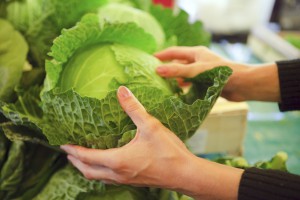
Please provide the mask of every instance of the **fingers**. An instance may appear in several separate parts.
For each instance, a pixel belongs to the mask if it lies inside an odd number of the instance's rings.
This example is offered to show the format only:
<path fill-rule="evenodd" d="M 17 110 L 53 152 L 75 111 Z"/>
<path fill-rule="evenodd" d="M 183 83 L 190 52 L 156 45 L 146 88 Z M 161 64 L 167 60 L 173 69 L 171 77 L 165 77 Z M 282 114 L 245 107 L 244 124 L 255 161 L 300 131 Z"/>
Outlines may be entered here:
<path fill-rule="evenodd" d="M 86 178 L 91 180 L 94 179 L 103 180 L 107 180 L 107 182 L 111 182 L 112 179 L 115 175 L 113 171 L 109 168 L 103 166 L 95 165 L 90 165 L 83 162 L 77 158 L 71 155 L 68 155 L 68 159 L 85 177 Z"/>
<path fill-rule="evenodd" d="M 109 166 L 113 163 L 112 158 L 114 157 L 112 154 L 114 150 L 115 149 L 100 150 L 102 149 L 92 149 L 74 145 L 62 145 L 60 148 L 63 150 L 68 154 L 80 160 L 85 163 L 95 165 Z"/>
<path fill-rule="evenodd" d="M 121 106 L 128 115 L 132 120 L 137 127 L 141 127 L 146 124 L 148 123 L 151 118 L 151 116 L 150 116 L 142 105 L 131 92 L 129 89 L 123 86 L 120 86 L 118 90 L 117 95 Z"/>
<path fill-rule="evenodd" d="M 169 64 L 164 64 L 158 67 L 157 67 L 156 71 L 160 76 L 168 78 L 175 77 L 191 78 L 195 76 L 199 73 L 205 69 L 201 69 L 201 66 L 196 66 L 200 64 L 191 64 L 187 65 L 176 63 L 167 63 Z"/>
<path fill-rule="evenodd" d="M 171 47 L 156 53 L 153 55 L 155 56 L 162 61 L 179 60 L 185 60 L 189 62 L 187 63 L 191 63 L 195 61 L 195 48 L 193 47 Z"/>

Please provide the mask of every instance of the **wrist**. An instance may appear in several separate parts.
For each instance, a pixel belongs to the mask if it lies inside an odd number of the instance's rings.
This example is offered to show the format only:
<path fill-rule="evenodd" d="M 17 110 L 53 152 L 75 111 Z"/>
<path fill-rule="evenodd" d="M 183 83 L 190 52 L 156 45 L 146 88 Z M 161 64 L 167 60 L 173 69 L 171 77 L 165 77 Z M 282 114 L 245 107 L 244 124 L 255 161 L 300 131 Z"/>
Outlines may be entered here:
<path fill-rule="evenodd" d="M 246 100 L 266 101 L 273 102 L 280 102 L 280 95 L 279 86 L 278 71 L 277 67 L 275 63 L 270 63 L 272 64 L 266 64 L 255 66 L 250 67 L 249 69 L 245 71 L 244 78 L 245 76 L 244 85 L 243 83 L 241 87 L 243 87 L 244 95 Z"/>
<path fill-rule="evenodd" d="M 180 189 L 178 191 L 183 193 L 196 199 L 237 199 L 239 183 L 243 170 L 223 165 L 213 162 L 194 156 L 189 163 L 189 167 L 188 167 L 182 172 L 185 178 L 180 184 L 179 187 Z"/>

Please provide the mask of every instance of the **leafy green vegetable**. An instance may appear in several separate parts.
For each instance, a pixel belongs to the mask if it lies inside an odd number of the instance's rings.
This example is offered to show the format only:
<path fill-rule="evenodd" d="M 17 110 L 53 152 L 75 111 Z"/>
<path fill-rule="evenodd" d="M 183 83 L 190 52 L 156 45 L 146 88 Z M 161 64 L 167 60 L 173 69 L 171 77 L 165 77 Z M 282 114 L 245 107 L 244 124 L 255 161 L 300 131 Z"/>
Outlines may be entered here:
<path fill-rule="evenodd" d="M 24 152 L 25 147 L 24 143 L 20 141 L 17 141 L 12 143 L 9 150 L 8 157 L 6 161 L 1 169 L 0 178 L 0 195 L 1 199 L 9 199 L 10 196 L 13 195 L 17 188 L 20 183 L 21 183 L 22 179 L 23 168 L 25 160 L 24 161 L 25 154 L 25 150 Z"/>
<path fill-rule="evenodd" d="M 42 145 L 49 146 L 48 142 L 44 135 L 43 135 L 40 127 L 42 122 L 42 114 L 43 116 L 42 110 L 40 106 L 40 99 L 39 95 L 40 95 L 41 88 L 37 86 L 34 86 L 26 90 L 19 88 L 17 90 L 18 100 L 14 103 L 8 103 L 0 102 L 0 110 L 6 118 L 10 119 L 10 121 L 1 123 L 0 126 L 3 130 L 6 137 L 13 141 L 19 140 L 42 144 Z"/>
<path fill-rule="evenodd" d="M 284 152 L 278 152 L 277 154 L 272 157 L 269 161 L 260 161 L 254 164 L 254 166 L 259 168 L 266 169 L 272 169 L 276 170 L 287 171 L 287 167 L 286 164 L 288 157 L 288 155 Z"/>
<path fill-rule="evenodd" d="M 45 121 L 43 131 L 52 145 L 59 145 L 67 143 L 72 143 L 95 148 L 110 148 L 122 145 L 133 137 L 132 133 L 136 128 L 130 119 L 121 108 L 116 97 L 116 90 L 121 84 L 129 87 L 150 113 L 156 117 L 167 127 L 173 131 L 183 140 L 191 136 L 199 126 L 213 105 L 228 77 L 232 73 L 228 67 L 221 67 L 205 73 L 195 79 L 201 84 L 203 79 L 209 82 L 203 90 L 204 95 L 202 99 L 195 100 L 189 105 L 182 101 L 178 95 L 173 93 L 178 88 L 173 88 L 164 80 L 155 73 L 155 67 L 159 64 L 158 60 L 148 53 L 152 53 L 155 46 L 154 39 L 141 28 L 132 23 L 99 24 L 98 15 L 88 14 L 76 26 L 69 30 L 64 30 L 61 36 L 55 40 L 50 55 L 54 58 L 46 63 L 47 76 L 42 101 Z"/>
<path fill-rule="evenodd" d="M 41 88 L 37 86 L 34 86 L 27 90 L 26 90 L 19 88 L 16 89 L 16 90 L 18 97 L 17 101 L 14 103 L 6 103 L 2 102 L 0 109 L 1 112 L 16 125 L 21 125 L 26 126 L 32 128 L 36 130 L 39 130 L 38 124 L 40 123 L 42 116 L 42 110 L 39 105 L 41 100 L 40 99 L 39 95 L 41 90 Z"/>
<path fill-rule="evenodd" d="M 148 188 L 136 188 L 129 186 L 122 186 L 106 185 L 99 181 L 92 181 L 85 179 L 79 171 L 70 165 L 68 165 L 55 173 L 50 180 L 43 190 L 33 200 L 42 200 L 46 199 L 49 200 L 60 199 L 69 200 L 82 199 L 86 200 L 99 199 L 111 200 L 111 199 L 134 200 L 138 200 L 143 199 L 147 200 L 151 198 L 149 198 L 150 192 Z"/>
<path fill-rule="evenodd" d="M 0 129 L 0 171 L 2 167 L 2 166 L 6 159 L 8 147 L 9 146 L 9 142 L 6 137 L 5 137 L 3 132 L 1 128 Z"/>
<path fill-rule="evenodd" d="M 23 66 L 24 66 L 28 49 L 28 47 L 25 41 L 18 31 L 17 32 L 9 22 L 2 19 L 0 19 L 0 25 L 1 29 L 0 36 L 0 78 L 1 76 L 0 83 L 0 101 L 5 101 L 7 102 L 12 101 L 12 95 L 15 87 L 19 82 L 21 78 Z"/>
<path fill-rule="evenodd" d="M 149 13 L 145 11 L 135 8 L 121 4 L 114 4 L 112 3 L 101 7 L 98 11 L 98 15 L 102 21 L 103 20 L 113 23 L 116 22 L 124 23 L 129 22 L 133 22 L 144 29 L 147 33 L 151 34 L 155 39 L 157 46 L 158 49 L 160 49 L 164 46 L 165 42 L 165 35 L 163 30 L 161 26 L 153 16 Z"/>
<path fill-rule="evenodd" d="M 159 196 L 159 200 L 192 200 L 194 199 L 185 195 L 179 194 L 178 192 L 167 190 L 161 190 Z"/>
<path fill-rule="evenodd" d="M 277 152 L 270 160 L 266 161 L 261 161 L 257 162 L 252 165 L 249 164 L 245 158 L 241 157 L 235 157 L 227 156 L 215 159 L 214 161 L 223 164 L 228 165 L 234 167 L 240 168 L 244 168 L 255 167 L 263 169 L 272 169 L 276 170 L 287 171 L 286 163 L 288 158 L 288 155 L 284 152 Z"/>
<path fill-rule="evenodd" d="M 136 127 L 120 106 L 116 97 L 116 90 L 121 85 L 125 85 L 133 92 L 146 108 L 149 113 L 156 117 L 183 140 L 191 136 L 202 122 L 210 110 L 231 73 L 228 67 L 220 67 L 206 72 L 190 80 L 194 85 L 188 95 L 183 95 L 174 80 L 164 80 L 155 73 L 155 69 L 161 62 L 151 55 L 160 48 L 172 45 L 191 45 L 206 44 L 210 41 L 200 23 L 188 24 L 186 13 L 182 12 L 175 16 L 170 9 L 163 15 L 161 7 L 151 6 L 151 0 L 93 0 L 87 1 L 73 0 L 67 1 L 22 0 L 0 1 L 0 15 L 10 21 L 16 29 L 21 32 L 29 45 L 29 53 L 25 67 L 27 71 L 22 72 L 28 48 L 13 28 L 0 20 L 1 27 L 10 27 L 9 31 L 0 33 L 0 40 L 5 42 L 0 44 L 0 72 L 1 74 L 3 57 L 6 63 L 16 63 L 9 69 L 19 71 L 10 73 L 0 89 L 0 94 L 3 89 L 15 90 L 16 98 L 0 99 L 0 199 L 26 199 L 99 199 L 152 200 L 159 198 L 160 189 L 138 188 L 127 186 L 108 186 L 98 181 L 88 181 L 75 169 L 69 165 L 60 170 L 66 163 L 65 158 L 54 145 L 72 143 L 95 148 L 109 148 L 121 146 L 129 142 L 135 135 Z M 190 198 L 168 190 L 166 197 L 184 200 Z M 117 2 L 132 6 L 110 5 L 100 8 L 109 2 Z M 47 72 L 43 88 L 40 86 Z M 83 15 L 92 12 L 99 13 L 86 15 L 79 21 Z M 4 52 L 10 52 L 6 59 Z M 135 16 L 140 19 L 128 19 Z M 183 34 L 190 34 L 194 39 Z M 114 15 L 109 14 L 114 9 Z M 13 41 L 8 46 L 7 41 Z M 3 94 L 8 94 L 5 90 Z"/>
<path fill-rule="evenodd" d="M 70 28 L 85 14 L 91 12 L 95 12 L 97 8 L 107 3 L 107 0 L 88 0 L 90 1 L 72 0 L 65 1 L 57 0 L 48 1 L 40 0 L 23 0 L 21 1 L 15 1 L 7 5 L 6 10 L 6 17 L 25 37 L 30 47 L 30 55 L 31 63 L 36 66 L 43 67 L 46 57 L 47 52 L 49 52 L 53 39 L 58 36 L 63 28 Z M 69 10 L 66 12 L 66 7 Z"/>
<path fill-rule="evenodd" d="M 61 155 L 60 153 L 53 150 L 40 145 L 34 144 L 16 140 L 6 145 L 7 153 L 8 154 L 3 157 L 6 158 L 0 170 L 0 196 L 2 200 L 19 199 L 32 199 L 41 189 L 48 180 L 53 173 L 65 163 L 65 159 Z M 2 132 L 1 135 L 1 139 L 0 143 L 4 140 Z"/>
<path fill-rule="evenodd" d="M 198 46 L 196 45 L 208 46 L 210 43 L 210 34 L 206 31 L 204 29 L 202 22 L 198 21 L 194 22 L 193 24 L 189 23 L 188 18 L 189 18 L 188 14 L 184 11 L 180 9 L 177 14 L 171 9 L 160 6 L 152 5 L 149 11 L 157 20 L 161 25 L 165 33 L 166 38 L 166 42 L 165 46 L 171 46 L 175 45 L 182 46 Z"/>

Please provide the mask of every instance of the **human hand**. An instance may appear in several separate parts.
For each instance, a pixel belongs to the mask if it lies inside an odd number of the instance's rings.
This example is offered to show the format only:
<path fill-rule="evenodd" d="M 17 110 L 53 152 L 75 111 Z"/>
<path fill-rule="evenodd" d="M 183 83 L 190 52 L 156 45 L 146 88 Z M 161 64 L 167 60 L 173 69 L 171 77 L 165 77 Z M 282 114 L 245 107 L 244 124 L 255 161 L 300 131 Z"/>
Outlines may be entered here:
<path fill-rule="evenodd" d="M 183 78 L 191 78 L 207 70 L 220 66 L 229 66 L 233 70 L 233 74 L 229 79 L 227 84 L 226 84 L 222 93 L 222 96 L 230 100 L 235 101 L 240 101 L 245 100 L 243 90 L 238 90 L 240 85 L 240 81 L 243 76 L 248 73 L 249 67 L 248 65 L 233 62 L 218 55 L 210 50 L 206 47 L 198 46 L 200 47 L 171 47 L 165 50 L 159 52 L 154 55 L 162 61 L 169 61 L 169 63 L 163 64 L 157 67 L 157 72 L 160 76 L 168 78 L 170 77 Z"/>
<path fill-rule="evenodd" d="M 91 149 L 74 145 L 62 145 L 61 147 L 68 155 L 67 157 L 72 164 L 81 171 L 86 178 L 101 180 L 107 183 L 125 184 L 137 186 L 143 186 L 163 188 L 177 191 L 190 196 L 196 199 L 236 199 L 240 178 L 243 171 L 242 170 L 222 165 L 197 157 L 188 150 L 185 145 L 176 135 L 166 128 L 155 118 L 148 114 L 144 108 L 127 88 L 119 87 L 117 95 L 121 106 L 133 121 L 137 127 L 136 136 L 127 144 L 122 147 L 104 150 L 98 149 Z"/>
<path fill-rule="evenodd" d="M 184 175 L 183 170 L 188 163 L 189 158 L 193 156 L 187 149 L 185 145 L 177 136 L 164 126 L 156 119 L 148 114 L 145 109 L 126 87 L 120 87 L 117 94 L 120 103 L 125 112 L 129 115 L 137 127 L 136 137 L 123 147 L 104 150 L 96 149 L 90 149 L 73 145 L 64 145 L 60 147 L 69 154 L 68 158 L 72 163 L 76 167 L 83 173 L 86 178 L 102 180 L 108 183 L 127 184 L 139 186 L 149 186 L 169 188 L 179 187 L 180 180 Z"/>

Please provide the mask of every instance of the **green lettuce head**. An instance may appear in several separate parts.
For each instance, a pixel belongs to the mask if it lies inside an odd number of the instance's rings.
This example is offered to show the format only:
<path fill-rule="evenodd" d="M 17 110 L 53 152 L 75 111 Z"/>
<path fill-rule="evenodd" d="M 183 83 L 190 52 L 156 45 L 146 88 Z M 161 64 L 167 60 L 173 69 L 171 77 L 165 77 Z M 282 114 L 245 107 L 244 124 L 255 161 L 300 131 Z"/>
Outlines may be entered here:
<path fill-rule="evenodd" d="M 68 143 L 81 145 L 96 148 L 111 148 L 121 146 L 129 142 L 135 135 L 136 127 L 120 106 L 116 96 L 116 92 L 119 86 L 124 85 L 128 87 L 145 107 L 148 112 L 160 120 L 164 125 L 175 133 L 183 140 L 189 138 L 199 126 L 212 107 L 222 88 L 231 72 L 227 67 L 221 67 L 207 72 L 192 80 L 195 84 L 190 93 L 186 96 L 177 93 L 178 89 L 174 82 L 163 79 L 155 73 L 155 68 L 161 62 L 151 55 L 157 48 L 155 38 L 135 23 L 110 23 L 99 20 L 98 15 L 88 14 L 73 28 L 62 31 L 62 35 L 55 40 L 49 55 L 53 58 L 45 63 L 47 75 L 44 89 L 41 96 L 44 117 L 42 127 L 43 131 L 51 145 L 59 145 Z M 195 94 L 197 83 L 201 83 L 201 91 Z"/>

